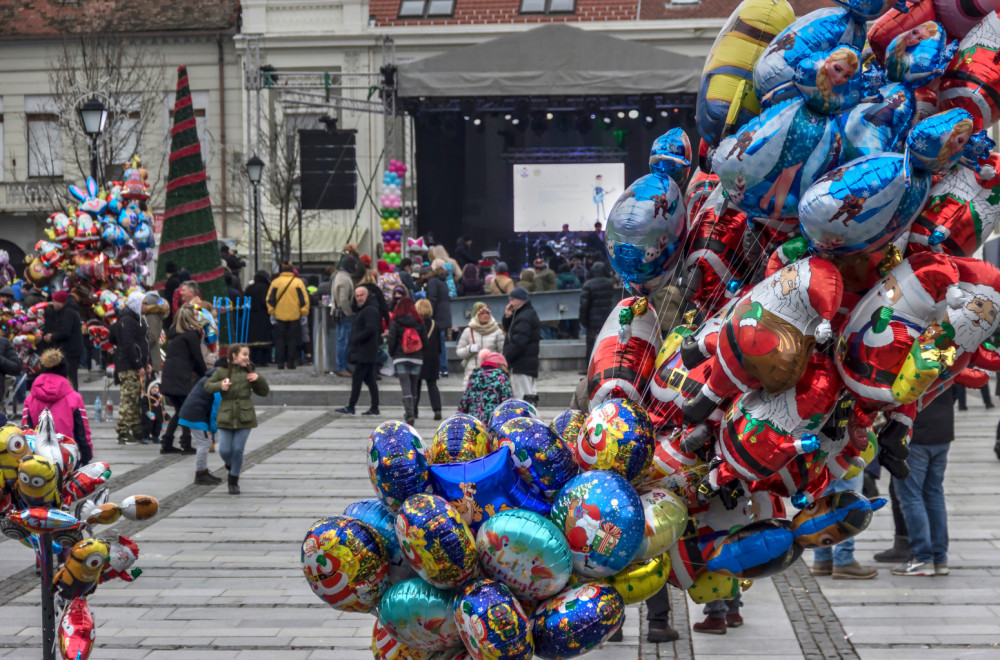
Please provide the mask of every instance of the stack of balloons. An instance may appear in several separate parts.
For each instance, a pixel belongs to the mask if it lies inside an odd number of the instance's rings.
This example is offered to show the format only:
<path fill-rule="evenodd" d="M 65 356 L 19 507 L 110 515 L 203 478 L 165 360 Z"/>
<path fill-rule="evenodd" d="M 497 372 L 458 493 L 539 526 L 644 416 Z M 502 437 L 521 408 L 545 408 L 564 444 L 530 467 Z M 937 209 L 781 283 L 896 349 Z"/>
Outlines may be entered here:
<path fill-rule="evenodd" d="M 81 302 L 80 312 L 92 342 L 106 352 L 112 350 L 107 340 L 108 330 L 116 318 L 128 291 L 141 288 L 141 281 L 150 273 L 147 264 L 154 254 L 155 242 L 152 218 L 145 206 L 150 194 L 146 171 L 137 157 L 124 166 L 122 181 L 111 181 L 105 191 L 90 177 L 85 187 L 69 186 L 69 192 L 75 202 L 64 211 L 57 211 L 49 216 L 44 238 L 37 242 L 23 273 L 24 281 L 14 282 L 15 299 L 20 302 L 29 284 L 54 290 L 73 290 Z M 26 309 L 16 302 L 0 310 L 6 334 L 20 347 L 30 348 L 40 340 L 42 318 L 46 302 Z M 8 269 L 0 263 L 0 278 L 9 277 Z"/>
<path fill-rule="evenodd" d="M 383 187 L 380 199 L 381 209 L 381 222 L 383 245 L 383 259 L 394 266 L 400 264 L 402 245 L 402 233 L 400 219 L 402 207 L 402 187 L 407 169 L 405 164 L 395 159 L 390 159 L 389 164 L 384 173 L 382 182 Z"/>
<path fill-rule="evenodd" d="M 110 466 L 104 462 L 95 462 L 79 467 L 79 449 L 73 440 L 55 432 L 51 414 L 46 410 L 40 415 L 36 429 L 22 429 L 12 425 L 0 427 L 0 532 L 34 549 L 40 563 L 45 559 L 40 535 L 52 536 L 54 570 L 53 588 L 58 619 L 57 644 L 64 660 L 87 660 L 93 649 L 96 633 L 88 599 L 99 584 L 115 579 L 131 582 L 141 574 L 141 569 L 133 567 L 139 555 L 138 544 L 121 534 L 93 535 L 97 525 L 110 525 L 123 518 L 134 521 L 150 519 L 158 512 L 158 500 L 148 495 L 129 496 L 119 503 L 110 502 L 107 483 L 111 476 Z"/>

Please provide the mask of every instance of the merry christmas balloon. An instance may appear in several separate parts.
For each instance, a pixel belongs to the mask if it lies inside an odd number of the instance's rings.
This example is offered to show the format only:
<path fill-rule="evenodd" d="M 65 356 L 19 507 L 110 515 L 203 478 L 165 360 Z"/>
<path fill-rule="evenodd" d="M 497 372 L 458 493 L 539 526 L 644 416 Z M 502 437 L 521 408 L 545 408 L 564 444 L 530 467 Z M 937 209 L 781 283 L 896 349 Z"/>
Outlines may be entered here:
<path fill-rule="evenodd" d="M 427 494 L 414 494 L 407 499 L 396 518 L 396 534 L 406 560 L 421 577 L 433 586 L 444 589 L 452 589 L 473 578 L 478 572 L 477 555 L 474 535 L 457 511 L 439 496 Z"/>
<path fill-rule="evenodd" d="M 568 588 L 536 608 L 531 624 L 537 654 L 544 658 L 573 658 L 584 654 L 600 646 L 622 625 L 625 615 L 623 598 L 613 586 L 597 583 L 588 583 Z"/>
<path fill-rule="evenodd" d="M 307 581 L 315 594 L 322 600 L 336 609 L 343 611 L 366 612 L 371 610 L 389 587 L 389 563 L 381 539 L 372 529 L 354 519 L 343 516 L 330 516 L 316 522 L 307 532 L 301 548 L 302 569 Z"/>
<path fill-rule="evenodd" d="M 486 455 L 489 438 L 488 430 L 482 422 L 473 416 L 464 414 L 456 414 L 443 421 L 438 428 L 433 437 L 427 455 L 428 463 L 433 464 L 459 462 L 481 457 Z"/>
<path fill-rule="evenodd" d="M 624 399 L 609 399 L 591 412 L 572 447 L 578 465 L 585 470 L 606 470 L 617 473 L 634 484 L 638 482 L 651 461 L 654 442 L 653 427 L 646 412 L 637 404 Z"/>
<path fill-rule="evenodd" d="M 648 560 L 633 563 L 615 575 L 604 580 L 617 590 L 626 605 L 638 603 L 648 599 L 660 591 L 666 585 L 670 570 L 670 558 L 668 554 L 663 554 Z"/>
<path fill-rule="evenodd" d="M 531 623 L 519 602 L 505 585 L 489 578 L 482 578 L 469 584 L 458 593 L 455 599 L 454 615 L 462 640 L 472 657 L 487 657 L 499 660 L 529 660 L 535 652 Z"/>
<path fill-rule="evenodd" d="M 531 404 L 520 399 L 512 398 L 506 400 L 494 409 L 489 422 L 489 430 L 495 434 L 504 423 L 516 417 L 530 417 L 538 419 L 539 417 L 537 409 Z"/>
<path fill-rule="evenodd" d="M 522 417 L 512 419 L 503 424 L 491 440 L 490 449 L 494 450 L 504 446 L 509 448 L 512 460 L 522 481 L 528 485 L 533 491 L 547 499 L 554 497 L 566 482 L 579 472 L 570 445 L 540 420 Z M 578 411 L 571 411 L 577 413 L 583 417 Z"/>
<path fill-rule="evenodd" d="M 547 518 L 536 513 L 522 510 L 511 510 L 498 513 L 481 526 L 477 534 L 477 547 L 484 575 L 504 583 L 520 601 L 539 601 L 554 595 L 565 587 L 571 575 L 573 565 L 569 547 L 559 528 Z"/>
<path fill-rule="evenodd" d="M 453 593 L 434 587 L 418 577 L 397 583 L 387 590 L 378 606 L 378 619 L 393 638 L 408 647 L 424 651 L 444 651 L 462 644 L 455 621 L 452 603 Z"/>
<path fill-rule="evenodd" d="M 413 572 L 405 561 L 395 533 L 395 517 L 380 500 L 372 498 L 358 501 L 351 504 L 344 510 L 344 515 L 355 519 L 367 525 L 380 536 L 384 548 L 390 565 L 390 578 L 393 583 L 413 576 Z"/>

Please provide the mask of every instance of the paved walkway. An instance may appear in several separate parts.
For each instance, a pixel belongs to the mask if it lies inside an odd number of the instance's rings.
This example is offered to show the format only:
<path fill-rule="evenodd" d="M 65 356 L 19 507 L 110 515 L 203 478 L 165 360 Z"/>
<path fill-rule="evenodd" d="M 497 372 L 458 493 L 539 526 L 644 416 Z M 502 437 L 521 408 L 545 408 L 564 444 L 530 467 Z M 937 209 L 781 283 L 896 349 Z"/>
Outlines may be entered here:
<path fill-rule="evenodd" d="M 193 457 L 160 456 L 153 446 L 115 446 L 110 424 L 96 425 L 96 455 L 114 468 L 112 501 L 134 493 L 149 493 L 161 499 L 161 515 L 146 523 L 122 522 L 114 527 L 140 542 L 143 575 L 132 585 L 116 581 L 101 586 L 90 600 L 98 628 L 94 658 L 223 660 L 228 659 L 370 659 L 371 616 L 336 612 L 312 596 L 299 570 L 299 544 L 307 527 L 318 518 L 343 511 L 349 502 L 371 495 L 363 451 L 374 422 L 361 416 L 341 418 L 320 408 L 270 408 L 261 411 L 262 425 L 252 433 L 240 498 L 230 497 L 223 487 L 193 487 Z M 587 656 L 596 660 L 762 656 L 774 658 L 1000 658 L 1000 528 L 996 514 L 1000 483 L 1000 463 L 991 452 L 998 413 L 984 411 L 976 396 L 968 413 L 957 413 L 958 440 L 953 449 L 946 483 L 950 517 L 952 575 L 944 578 L 896 578 L 885 567 L 875 581 L 855 582 L 814 579 L 801 561 L 784 575 L 758 582 L 744 595 L 746 625 L 723 636 L 690 635 L 690 623 L 702 619 L 701 611 L 673 590 L 675 626 L 683 632 L 680 642 L 658 646 L 645 644 L 642 607 L 629 608 L 624 643 L 607 646 Z M 0 657 L 34 659 L 40 656 L 39 594 L 30 551 L 12 541 L 0 541 Z M 858 541 L 858 558 L 864 563 L 891 541 L 891 515 L 884 509 Z M 417 427 L 428 436 L 434 432 L 434 422 L 421 418 Z M 218 456 L 212 455 L 210 467 L 221 468 Z M 386 413 L 398 415 L 401 409 L 387 406 Z"/>

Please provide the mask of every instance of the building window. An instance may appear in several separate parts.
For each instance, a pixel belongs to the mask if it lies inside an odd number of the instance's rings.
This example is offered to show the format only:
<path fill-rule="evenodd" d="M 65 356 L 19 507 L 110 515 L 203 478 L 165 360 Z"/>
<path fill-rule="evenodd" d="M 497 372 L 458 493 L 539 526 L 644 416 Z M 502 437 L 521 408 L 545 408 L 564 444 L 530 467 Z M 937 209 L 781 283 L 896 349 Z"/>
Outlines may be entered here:
<path fill-rule="evenodd" d="M 570 14 L 575 12 L 575 0 L 521 0 L 520 13 L 525 14 Z"/>
<path fill-rule="evenodd" d="M 455 0 L 401 0 L 398 18 L 416 18 L 451 17 L 454 12 Z"/>
<path fill-rule="evenodd" d="M 25 96 L 25 114 L 27 137 L 28 177 L 61 177 L 63 173 L 63 144 L 57 99 L 52 96 Z"/>

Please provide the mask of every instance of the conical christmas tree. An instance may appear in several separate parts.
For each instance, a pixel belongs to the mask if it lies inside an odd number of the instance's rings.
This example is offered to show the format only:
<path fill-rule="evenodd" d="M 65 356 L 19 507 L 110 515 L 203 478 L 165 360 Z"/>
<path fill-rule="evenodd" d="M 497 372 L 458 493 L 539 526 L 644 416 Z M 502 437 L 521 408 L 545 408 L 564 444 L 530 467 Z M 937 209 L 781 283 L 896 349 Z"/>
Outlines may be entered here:
<path fill-rule="evenodd" d="M 175 262 L 179 268 L 188 270 L 199 286 L 203 299 L 210 300 L 215 296 L 224 296 L 226 292 L 223 278 L 224 270 L 221 261 L 209 194 L 206 182 L 206 172 L 201 153 L 186 66 L 179 66 L 174 110 L 164 217 L 156 270 L 156 288 L 161 288 L 166 280 L 165 265 L 169 260 Z"/>

